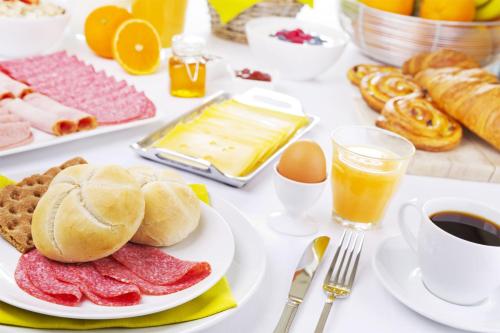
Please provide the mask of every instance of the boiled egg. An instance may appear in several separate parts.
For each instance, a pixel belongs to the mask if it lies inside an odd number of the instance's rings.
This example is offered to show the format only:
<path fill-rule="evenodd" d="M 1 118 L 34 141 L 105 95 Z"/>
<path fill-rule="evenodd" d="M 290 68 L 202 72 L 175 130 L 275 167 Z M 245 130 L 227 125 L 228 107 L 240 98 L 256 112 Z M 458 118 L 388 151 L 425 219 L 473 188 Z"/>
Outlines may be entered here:
<path fill-rule="evenodd" d="M 282 176 L 295 181 L 305 183 L 317 183 L 322 182 L 327 178 L 326 165 L 326 159 L 323 151 L 319 144 L 310 140 L 301 140 L 290 145 L 283 153 L 277 166 L 277 170 Z"/>

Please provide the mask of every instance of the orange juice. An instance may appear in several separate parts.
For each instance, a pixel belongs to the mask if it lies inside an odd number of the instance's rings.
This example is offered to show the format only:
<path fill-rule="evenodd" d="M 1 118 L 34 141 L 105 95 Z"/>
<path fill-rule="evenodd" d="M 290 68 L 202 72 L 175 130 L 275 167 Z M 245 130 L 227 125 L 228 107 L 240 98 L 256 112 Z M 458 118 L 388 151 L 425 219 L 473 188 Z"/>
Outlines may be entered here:
<path fill-rule="evenodd" d="M 398 155 L 388 150 L 376 147 L 364 146 L 347 146 L 343 147 L 334 147 L 331 177 L 333 196 L 333 206 L 335 214 L 347 222 L 373 224 L 379 222 L 383 217 L 386 207 L 394 193 L 406 169 L 407 160 L 400 159 Z"/>
<path fill-rule="evenodd" d="M 162 47 L 170 47 L 172 37 L 183 32 L 184 26 L 185 15 L 187 4 L 187 0 L 133 0 L 132 5 L 132 12 L 135 17 L 149 21 L 157 30 L 160 36 Z"/>

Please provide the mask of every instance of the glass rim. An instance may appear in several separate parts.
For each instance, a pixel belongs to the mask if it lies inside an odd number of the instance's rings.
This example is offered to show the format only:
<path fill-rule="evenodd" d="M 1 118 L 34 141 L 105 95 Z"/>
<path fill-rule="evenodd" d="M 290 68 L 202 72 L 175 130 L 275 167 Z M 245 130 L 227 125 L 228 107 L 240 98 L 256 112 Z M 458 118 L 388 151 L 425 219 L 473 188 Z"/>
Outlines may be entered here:
<path fill-rule="evenodd" d="M 391 131 L 372 126 L 362 125 L 347 125 L 345 126 L 340 126 L 334 129 L 330 134 L 330 138 L 334 144 L 342 148 L 347 150 L 353 154 L 361 157 L 379 160 L 390 161 L 401 161 L 408 160 L 415 154 L 416 150 L 414 145 L 411 141 L 404 137 L 398 134 Z M 359 153 L 351 150 L 343 144 L 339 143 L 335 138 L 335 134 L 341 131 L 347 129 L 363 129 L 373 131 L 377 131 L 383 134 L 391 137 L 396 138 L 406 143 L 410 148 L 411 146 L 410 153 L 400 157 L 376 157 L 365 154 Z"/>

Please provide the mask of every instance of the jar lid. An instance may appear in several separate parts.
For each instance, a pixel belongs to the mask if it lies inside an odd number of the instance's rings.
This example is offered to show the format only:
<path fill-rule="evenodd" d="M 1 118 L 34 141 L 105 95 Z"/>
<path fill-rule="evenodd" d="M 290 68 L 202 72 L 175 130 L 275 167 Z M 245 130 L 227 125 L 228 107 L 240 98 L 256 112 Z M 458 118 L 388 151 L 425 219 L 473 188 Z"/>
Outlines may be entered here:
<path fill-rule="evenodd" d="M 205 42 L 203 38 L 193 35 L 189 35 L 182 34 L 178 35 L 175 35 L 172 40 L 172 50 L 175 55 L 182 56 L 197 56 L 202 55 L 203 51 L 205 47 Z"/>

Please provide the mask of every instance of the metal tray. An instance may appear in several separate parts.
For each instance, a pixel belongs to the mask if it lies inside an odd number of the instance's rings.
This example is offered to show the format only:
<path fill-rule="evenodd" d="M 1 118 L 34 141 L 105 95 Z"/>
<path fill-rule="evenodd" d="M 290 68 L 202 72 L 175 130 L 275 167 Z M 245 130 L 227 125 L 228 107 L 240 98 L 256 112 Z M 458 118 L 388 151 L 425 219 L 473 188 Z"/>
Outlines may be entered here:
<path fill-rule="evenodd" d="M 237 95 L 233 95 L 223 92 L 218 93 L 213 96 L 208 98 L 204 103 L 180 118 L 162 127 L 131 146 L 138 154 L 145 158 L 173 167 L 193 173 L 239 188 L 244 186 L 269 164 L 277 156 L 292 143 L 301 137 L 315 126 L 319 121 L 319 117 L 305 114 L 302 109 L 301 103 L 296 99 L 290 96 L 259 88 L 253 88 L 242 94 Z M 204 109 L 212 104 L 219 103 L 228 99 L 233 99 L 241 103 L 270 109 L 281 112 L 298 115 L 306 116 L 309 120 L 309 124 L 303 128 L 299 129 L 291 139 L 251 173 L 245 176 L 232 176 L 224 173 L 219 170 L 208 161 L 203 159 L 189 156 L 168 149 L 153 147 L 154 143 L 163 137 L 179 123 L 189 121 L 199 116 Z"/>

